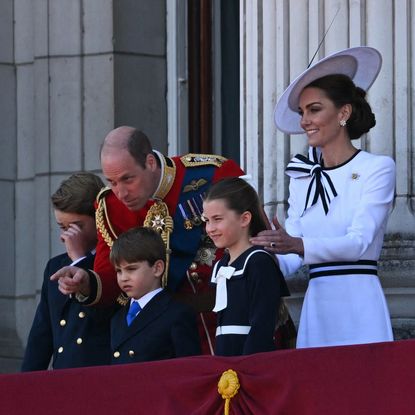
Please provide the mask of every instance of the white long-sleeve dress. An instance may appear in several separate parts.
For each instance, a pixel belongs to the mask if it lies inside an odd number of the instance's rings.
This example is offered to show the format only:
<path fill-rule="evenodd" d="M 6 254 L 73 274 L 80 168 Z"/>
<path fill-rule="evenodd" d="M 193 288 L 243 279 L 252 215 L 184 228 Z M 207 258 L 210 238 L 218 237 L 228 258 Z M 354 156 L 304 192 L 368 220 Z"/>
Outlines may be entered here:
<path fill-rule="evenodd" d="M 394 197 L 395 179 L 395 163 L 390 157 L 375 155 L 360 150 L 349 161 L 333 168 L 322 168 L 331 180 L 338 195 L 331 200 L 326 216 L 320 197 L 315 204 L 304 211 L 304 208 L 311 177 L 291 178 L 288 216 L 285 225 L 289 235 L 302 237 L 304 245 L 304 259 L 294 254 L 278 255 L 281 269 L 284 275 L 290 274 L 303 264 L 310 265 L 310 278 L 301 313 L 297 343 L 297 348 L 357 344 L 393 340 L 389 311 L 377 274 L 376 262 L 380 256 L 387 221 Z"/>

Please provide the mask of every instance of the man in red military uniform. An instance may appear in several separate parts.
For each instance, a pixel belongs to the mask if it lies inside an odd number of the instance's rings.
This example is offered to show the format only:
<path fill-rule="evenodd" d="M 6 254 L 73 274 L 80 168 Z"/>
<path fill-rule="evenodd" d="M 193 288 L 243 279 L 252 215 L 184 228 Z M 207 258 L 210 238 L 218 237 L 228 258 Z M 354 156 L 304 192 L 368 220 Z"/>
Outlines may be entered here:
<path fill-rule="evenodd" d="M 214 304 L 214 291 L 209 285 L 211 268 L 213 264 L 222 254 L 206 236 L 201 218 L 203 194 L 211 184 L 224 177 L 237 176 L 244 174 L 235 162 L 216 155 L 188 154 L 181 157 L 167 157 L 152 149 L 149 139 L 141 132 L 133 128 L 124 126 L 111 131 L 105 139 L 101 151 L 101 162 L 103 174 L 109 182 L 109 187 L 104 188 L 97 197 L 96 218 L 98 233 L 98 242 L 96 256 L 93 270 L 86 271 L 75 267 L 66 267 L 56 273 L 52 278 L 59 280 L 60 291 L 66 294 L 74 294 L 78 300 L 90 305 L 109 305 L 115 302 L 125 303 L 128 299 L 119 289 L 114 269 L 109 261 L 109 253 L 113 242 L 120 233 L 137 226 L 147 226 L 155 228 L 160 232 L 168 250 L 167 271 L 163 277 L 164 285 L 171 289 L 179 300 L 191 304 L 200 316 L 199 324 L 204 352 L 212 352 L 212 341 L 214 337 L 215 317 L 210 311 Z"/>

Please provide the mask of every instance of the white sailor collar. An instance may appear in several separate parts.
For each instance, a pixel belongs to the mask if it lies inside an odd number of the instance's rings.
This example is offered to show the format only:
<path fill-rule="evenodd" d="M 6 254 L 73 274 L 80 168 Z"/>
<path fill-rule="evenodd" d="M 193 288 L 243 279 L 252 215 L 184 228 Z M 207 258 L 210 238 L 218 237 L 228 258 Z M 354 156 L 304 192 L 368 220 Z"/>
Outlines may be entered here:
<path fill-rule="evenodd" d="M 245 251 L 234 261 L 232 263 L 234 270 L 232 276 L 242 276 L 244 273 L 248 262 L 251 256 L 257 253 L 261 253 L 273 256 L 264 250 L 257 247 L 252 247 Z M 226 257 L 222 258 L 226 260 L 226 261 L 221 260 L 216 263 L 213 268 L 212 273 L 211 282 L 216 284 L 216 275 L 219 269 L 223 267 L 229 267 L 225 264 L 229 261 L 228 255 L 226 259 Z M 246 256 L 241 263 L 241 259 L 246 255 Z M 219 267 L 220 263 L 222 265 Z"/>
<path fill-rule="evenodd" d="M 219 265 L 222 261 L 217 262 L 214 267 L 212 273 L 211 282 L 217 285 L 216 289 L 216 293 L 215 306 L 213 309 L 214 313 L 223 310 L 227 307 L 227 280 L 228 280 L 235 276 L 242 278 L 244 274 L 245 269 L 249 260 L 254 254 L 259 253 L 264 253 L 270 255 L 265 250 L 252 247 L 247 250 L 240 255 L 232 264 L 238 263 L 240 258 L 245 255 L 247 255 L 242 264 L 242 268 L 236 269 L 235 267 L 227 265 L 221 265 L 219 268 Z M 252 251 L 248 253 L 247 251 Z"/>

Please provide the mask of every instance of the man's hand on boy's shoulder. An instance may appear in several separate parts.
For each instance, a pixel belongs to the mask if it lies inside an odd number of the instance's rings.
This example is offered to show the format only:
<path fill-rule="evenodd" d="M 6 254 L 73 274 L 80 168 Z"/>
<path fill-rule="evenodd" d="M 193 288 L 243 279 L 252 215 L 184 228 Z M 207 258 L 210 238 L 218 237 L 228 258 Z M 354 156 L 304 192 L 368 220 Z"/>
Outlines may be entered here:
<path fill-rule="evenodd" d="M 90 294 L 90 279 L 89 275 L 87 271 L 81 268 L 73 266 L 65 266 L 52 275 L 50 278 L 51 281 L 58 281 L 58 287 L 61 292 L 66 295 L 73 294 L 82 294 L 83 297 L 88 297 Z"/>

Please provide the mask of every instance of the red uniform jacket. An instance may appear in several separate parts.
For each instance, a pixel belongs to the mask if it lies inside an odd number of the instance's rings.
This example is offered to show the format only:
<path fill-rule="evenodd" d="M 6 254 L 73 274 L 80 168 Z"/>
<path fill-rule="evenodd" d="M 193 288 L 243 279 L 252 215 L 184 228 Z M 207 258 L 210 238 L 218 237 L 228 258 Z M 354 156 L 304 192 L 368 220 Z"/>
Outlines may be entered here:
<path fill-rule="evenodd" d="M 209 185 L 225 177 L 239 176 L 245 174 L 234 161 L 218 156 L 188 154 L 182 157 L 167 158 L 159 154 L 162 165 L 176 169 L 173 184 L 162 200 L 167 206 L 175 226 L 170 236 L 170 246 L 171 252 L 167 287 L 176 293 L 177 297 L 194 306 L 197 312 L 210 310 L 213 306 L 208 298 L 214 301 L 212 293 L 214 289 L 210 285 L 211 270 L 214 262 L 222 256 L 222 251 L 216 250 L 210 239 L 206 237 L 200 218 L 202 207 L 202 197 Z M 114 269 L 109 260 L 110 247 L 114 239 L 121 233 L 133 227 L 143 226 L 149 210 L 155 202 L 151 200 L 139 211 L 130 211 L 123 203 L 119 201 L 111 190 L 107 189 L 98 196 L 97 220 L 98 242 L 94 268 L 96 279 L 96 289 L 92 296 L 90 304 L 110 305 L 114 303 L 121 293 Z M 203 326 L 202 330 L 206 332 L 206 323 L 213 332 L 216 317 L 209 315 L 202 316 Z"/>

